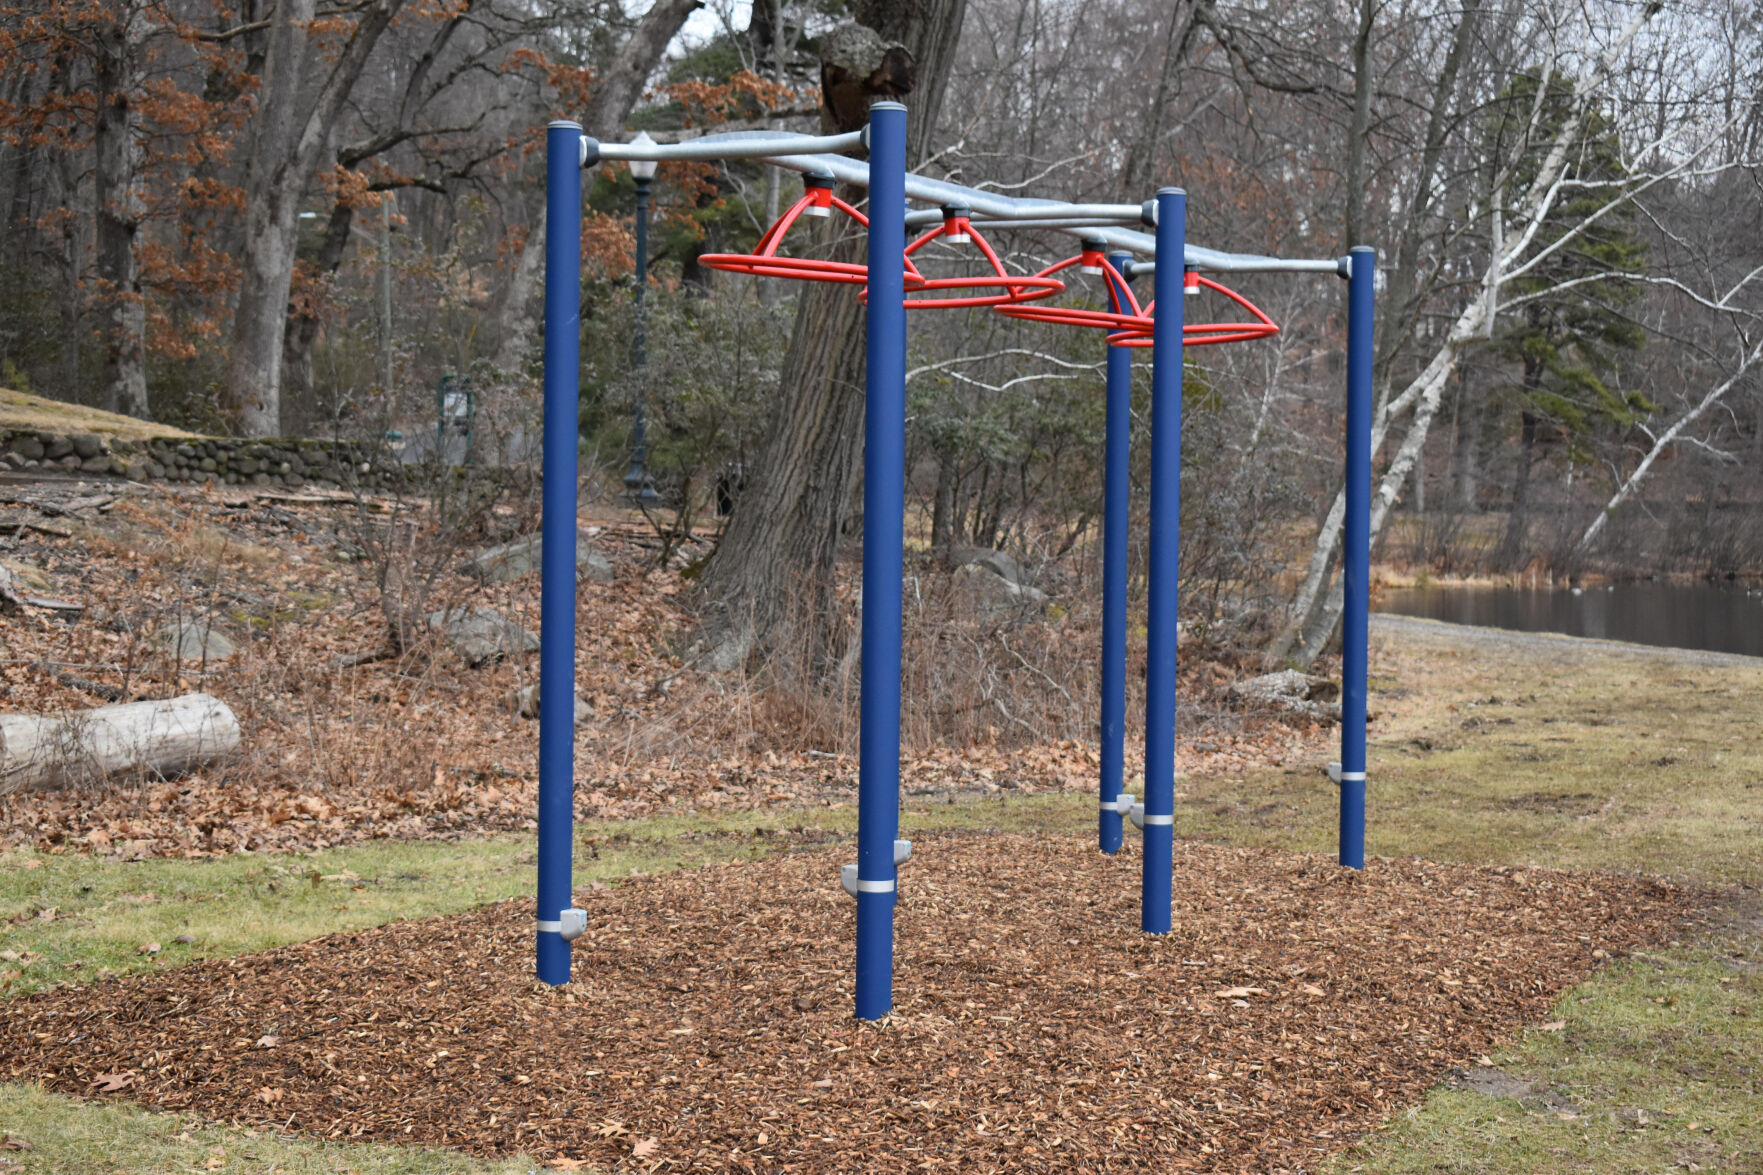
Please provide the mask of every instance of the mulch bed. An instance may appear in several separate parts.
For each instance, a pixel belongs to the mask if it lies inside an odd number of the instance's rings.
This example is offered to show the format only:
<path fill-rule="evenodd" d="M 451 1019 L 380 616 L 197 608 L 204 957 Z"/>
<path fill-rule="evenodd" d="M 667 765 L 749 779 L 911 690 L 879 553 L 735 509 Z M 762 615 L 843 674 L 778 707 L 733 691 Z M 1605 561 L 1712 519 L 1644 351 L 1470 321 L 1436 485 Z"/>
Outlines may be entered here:
<path fill-rule="evenodd" d="M 1174 931 L 1156 940 L 1138 933 L 1138 844 L 1109 860 L 1080 839 L 969 834 L 926 838 L 902 873 L 894 1017 L 877 1027 L 850 1018 L 852 907 L 835 880 L 848 848 L 643 878 L 586 897 L 593 930 L 575 945 L 575 983 L 553 991 L 532 982 L 530 904 L 504 903 L 462 916 L 401 923 L 251 956 L 48 992 L 10 1002 L 0 1023 L 0 1072 L 57 1089 L 328 1137 L 403 1141 L 633 1170 L 862 1171 L 1301 1171 L 1345 1145 L 1458 1067 L 1547 1016 L 1552 999 L 1611 955 L 1672 936 L 1694 895 L 1634 878 L 1378 860 L 1356 875 L 1324 858 L 1178 843 Z"/>

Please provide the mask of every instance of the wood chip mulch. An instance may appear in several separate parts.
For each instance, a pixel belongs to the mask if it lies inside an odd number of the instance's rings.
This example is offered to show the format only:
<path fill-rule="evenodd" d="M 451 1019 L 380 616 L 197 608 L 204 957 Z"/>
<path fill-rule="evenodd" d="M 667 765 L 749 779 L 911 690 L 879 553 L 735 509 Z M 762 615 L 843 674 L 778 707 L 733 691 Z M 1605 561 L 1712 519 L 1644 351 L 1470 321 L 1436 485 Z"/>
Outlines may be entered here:
<path fill-rule="evenodd" d="M 1607 958 L 1672 935 L 1694 895 L 1632 878 L 1379 860 L 1357 875 L 1319 857 L 1178 843 L 1175 930 L 1161 939 L 1139 934 L 1137 842 L 1110 860 L 1079 839 L 969 834 L 924 839 L 901 874 L 895 1016 L 879 1027 L 850 1018 L 852 906 L 835 881 L 845 850 L 780 855 L 760 862 L 643 878 L 585 896 L 593 929 L 575 945 L 575 983 L 553 991 L 532 982 L 530 906 L 523 902 L 322 939 L 272 952 L 37 994 L 8 1004 L 0 1026 L 0 1073 L 67 1091 L 310 1134 L 440 1145 L 490 1155 L 524 1151 L 559 1167 L 724 1171 L 1307 1171 L 1464 1063 L 1544 1019 L 1554 998 Z"/>

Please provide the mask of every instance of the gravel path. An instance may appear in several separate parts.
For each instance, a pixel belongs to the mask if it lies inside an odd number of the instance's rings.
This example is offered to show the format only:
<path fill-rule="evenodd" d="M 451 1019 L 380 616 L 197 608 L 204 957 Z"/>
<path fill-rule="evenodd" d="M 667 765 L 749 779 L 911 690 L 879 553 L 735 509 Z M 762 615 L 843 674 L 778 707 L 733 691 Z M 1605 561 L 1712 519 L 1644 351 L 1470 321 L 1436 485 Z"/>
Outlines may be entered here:
<path fill-rule="evenodd" d="M 1378 612 L 1370 617 L 1371 634 L 1388 640 L 1442 643 L 1458 647 L 1479 647 L 1489 649 L 1520 649 L 1548 656 L 1570 656 L 1577 653 L 1595 653 L 1645 659 L 1668 660 L 1679 664 L 1763 669 L 1763 658 L 1727 653 L 1656 646 L 1552 633 L 1536 633 L 1458 624 Z"/>

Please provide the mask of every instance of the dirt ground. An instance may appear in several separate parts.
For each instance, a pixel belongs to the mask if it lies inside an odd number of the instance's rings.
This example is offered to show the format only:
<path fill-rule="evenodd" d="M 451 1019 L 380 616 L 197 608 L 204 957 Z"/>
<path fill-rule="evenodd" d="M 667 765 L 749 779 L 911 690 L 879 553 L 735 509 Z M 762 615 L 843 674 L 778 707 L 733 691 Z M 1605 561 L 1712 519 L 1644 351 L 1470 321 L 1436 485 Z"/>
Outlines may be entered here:
<path fill-rule="evenodd" d="M 432 637 L 390 652 L 372 548 L 393 527 L 424 552 L 434 581 L 418 612 L 445 607 L 491 608 L 537 632 L 537 576 L 483 586 L 459 571 L 472 548 L 536 526 L 512 505 L 490 521 L 508 532 L 450 539 L 430 532 L 419 504 L 232 488 L 188 489 L 56 478 L 0 489 L 0 556 L 29 589 L 71 605 L 0 617 L 0 710 L 49 712 L 205 690 L 233 707 L 245 736 L 239 755 L 173 780 L 117 778 L 101 789 L 8 795 L 0 786 L 0 845 L 133 858 L 320 849 L 372 838 L 437 839 L 531 829 L 536 797 L 537 723 L 509 711 L 513 691 L 536 682 L 537 653 L 520 653 L 474 669 Z M 675 566 L 656 568 L 659 544 L 645 523 L 614 514 L 583 526 L 617 571 L 613 582 L 579 585 L 577 689 L 589 712 L 577 731 L 577 814 L 622 820 L 660 813 L 847 803 L 855 798 L 854 696 L 815 698 L 820 714 L 751 680 L 696 673 L 681 655 L 691 631 L 690 583 Z M 1012 714 L 1070 710 L 1069 730 L 982 729 L 977 737 L 922 740 L 906 749 L 901 779 L 906 795 L 1093 790 L 1097 751 L 1081 734 L 1094 724 L 1094 631 L 1072 614 L 1061 619 L 949 625 L 932 616 L 912 631 L 959 636 L 986 670 L 983 691 L 964 676 L 942 684 L 970 710 L 983 692 Z M 1282 715 L 1227 711 L 1214 704 L 1230 674 L 1197 659 L 1184 670 L 1182 768 L 1227 773 L 1290 761 L 1322 762 L 1334 728 Z M 160 635 L 179 621 L 214 626 L 239 646 L 225 663 L 174 661 Z M 1143 642 L 1134 644 L 1129 683 L 1142 674 Z M 1030 645 L 1055 673 L 1023 658 Z M 1213 698 L 1209 716 L 1192 703 Z"/>
<path fill-rule="evenodd" d="M 894 1017 L 877 1027 L 850 1019 L 852 907 L 835 883 L 844 850 L 786 853 L 755 863 L 648 877 L 584 896 L 592 930 L 574 948 L 575 983 L 553 992 L 532 982 L 530 905 L 524 902 L 320 939 L 268 953 L 43 993 L 11 1003 L 0 1029 L 0 1069 L 11 1080 L 291 1132 L 448 1146 L 486 1155 L 525 1151 L 560 1167 L 724 1171 L 1304 1171 L 1526 1026 L 1543 1026 L 1555 996 L 1610 958 L 1677 933 L 1698 895 L 1631 878 L 1378 860 L 1358 875 L 1320 857 L 1177 843 L 1174 932 L 1153 940 L 1138 933 L 1138 849 L 1105 859 L 1084 839 L 964 834 L 925 838 L 902 873 Z"/>

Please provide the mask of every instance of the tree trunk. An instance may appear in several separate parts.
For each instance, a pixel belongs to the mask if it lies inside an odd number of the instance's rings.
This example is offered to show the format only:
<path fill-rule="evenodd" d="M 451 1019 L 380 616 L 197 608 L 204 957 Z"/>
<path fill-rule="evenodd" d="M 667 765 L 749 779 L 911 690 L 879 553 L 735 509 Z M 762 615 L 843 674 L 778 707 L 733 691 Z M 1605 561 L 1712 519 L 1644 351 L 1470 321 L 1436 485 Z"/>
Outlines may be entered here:
<path fill-rule="evenodd" d="M 1368 201 L 1365 170 L 1366 150 L 1371 113 L 1371 99 L 1376 80 L 1371 73 L 1370 47 L 1378 6 L 1371 0 L 1361 0 L 1359 25 L 1353 48 L 1354 100 L 1348 134 L 1345 182 L 1345 202 L 1344 245 L 1347 249 L 1366 243 L 1365 211 Z"/>
<path fill-rule="evenodd" d="M 728 670 L 779 644 L 785 626 L 794 621 L 807 624 L 791 643 L 808 649 L 812 666 L 835 665 L 848 634 L 837 621 L 833 571 L 847 505 L 860 470 L 864 407 L 864 319 L 861 305 L 847 287 L 812 282 L 801 291 L 791 343 L 781 373 L 779 397 L 747 487 L 701 580 L 706 607 L 698 647 L 704 666 Z M 837 30 L 823 39 L 822 124 L 827 134 L 857 130 L 865 123 L 870 100 L 910 93 L 907 146 L 909 162 L 924 157 L 948 77 L 966 0 L 910 0 L 894 4 L 871 0 L 853 6 L 869 35 L 853 29 Z M 837 252 L 844 260 L 861 260 L 861 241 L 850 237 Z M 785 600 L 802 609 L 800 616 L 786 615 Z"/>
<path fill-rule="evenodd" d="M 1526 410 L 1521 413 L 1521 435 L 1514 481 L 1513 496 L 1502 546 L 1500 565 L 1507 570 L 1518 570 L 1522 564 L 1528 531 L 1530 486 L 1538 420 L 1534 413 Z"/>
<path fill-rule="evenodd" d="M 319 318 L 309 307 L 296 307 L 292 313 L 283 351 L 283 383 L 287 401 L 311 406 L 316 388 L 312 350 L 323 326 Z M 350 238 L 354 209 L 346 202 L 334 204 L 316 255 L 311 261 L 319 274 L 331 274 L 337 270 Z M 296 418 L 296 429 L 304 423 Z"/>
<path fill-rule="evenodd" d="M 1166 114 L 1171 97 L 1178 90 L 1179 72 L 1185 64 L 1198 24 L 1196 7 L 1192 2 L 1185 6 L 1179 1 L 1170 6 L 1168 31 L 1160 75 L 1151 106 L 1144 119 L 1141 139 L 1129 151 L 1122 174 L 1122 185 L 1127 199 L 1139 197 L 1151 187 L 1155 180 Z"/>
<path fill-rule="evenodd" d="M 598 140 L 617 137 L 642 93 L 643 85 L 688 17 L 702 5 L 702 0 L 659 0 L 649 9 L 601 76 L 581 116 L 584 133 Z M 543 198 L 538 200 L 531 227 L 494 315 L 496 346 L 495 366 L 507 372 L 519 369 L 538 334 L 531 307 L 540 279 L 545 250 L 545 211 Z"/>
<path fill-rule="evenodd" d="M 946 557 L 954 548 L 956 526 L 954 517 L 957 456 L 946 444 L 934 447 L 934 455 L 937 465 L 937 476 L 933 498 L 933 512 L 931 534 L 932 549 Z"/>
<path fill-rule="evenodd" d="M 308 37 L 316 0 L 282 0 L 274 11 L 255 118 L 256 126 L 247 173 L 245 231 L 240 253 L 240 286 L 227 381 L 228 398 L 237 431 L 251 437 L 273 436 L 280 431 L 282 359 L 289 315 L 289 297 L 296 254 L 298 205 L 333 126 L 382 33 L 403 6 L 405 0 L 368 0 L 342 49 L 334 58 L 317 56 Z M 308 106 L 300 103 L 302 74 L 327 60 L 328 72 Z"/>
<path fill-rule="evenodd" d="M 1480 406 L 1467 366 L 1459 370 L 1454 442 L 1455 448 L 1454 480 L 1456 508 L 1463 513 L 1475 510 L 1479 491 L 1480 422 L 1481 416 Z"/>
<path fill-rule="evenodd" d="M 96 103 L 94 131 L 96 226 L 96 272 L 103 291 L 103 333 L 102 385 L 105 408 L 144 419 L 149 416 L 145 368 L 145 311 L 135 242 L 143 211 L 139 177 L 138 115 L 133 101 L 139 82 L 141 14 L 125 6 L 97 31 L 95 61 Z"/>
<path fill-rule="evenodd" d="M 143 772 L 167 778 L 230 754 L 240 743 L 240 729 L 231 709 L 213 696 L 197 693 L 166 700 L 132 703 L 50 715 L 0 714 L 0 793 L 78 786 L 119 774 Z"/>

